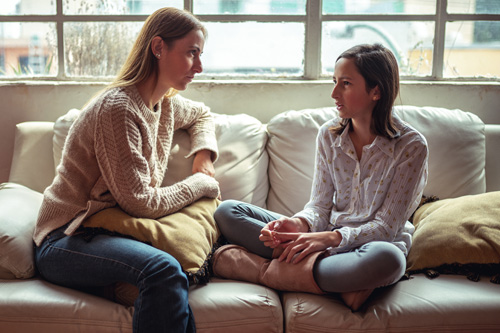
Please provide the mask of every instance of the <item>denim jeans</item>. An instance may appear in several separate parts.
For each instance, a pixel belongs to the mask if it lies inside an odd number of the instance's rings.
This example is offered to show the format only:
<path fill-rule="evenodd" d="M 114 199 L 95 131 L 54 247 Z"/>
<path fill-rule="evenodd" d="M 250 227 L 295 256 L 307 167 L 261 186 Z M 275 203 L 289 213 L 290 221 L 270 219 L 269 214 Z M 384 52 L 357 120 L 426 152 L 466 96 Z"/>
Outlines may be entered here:
<path fill-rule="evenodd" d="M 406 258 L 402 251 L 393 244 L 382 241 L 374 241 L 365 244 L 354 250 L 320 258 L 316 261 L 313 273 L 317 284 L 324 292 L 347 292 L 380 287 L 392 284 L 400 280 L 406 270 Z M 262 257 L 271 259 L 273 250 L 267 247 L 258 239 L 261 229 L 268 223 L 281 217 L 281 215 L 250 204 L 232 200 L 226 200 L 219 205 L 214 215 L 215 219 L 220 230 L 229 243 L 239 245 Z"/>
<path fill-rule="evenodd" d="M 77 289 L 83 289 L 107 286 L 119 281 L 127 282 L 138 287 L 139 295 L 134 304 L 133 327 L 133 332 L 137 333 L 144 332 L 195 332 L 195 326 L 193 314 L 188 304 L 188 281 L 178 261 L 170 254 L 138 241 L 127 238 L 100 234 L 95 236 L 89 240 L 82 233 L 71 236 L 65 236 L 63 227 L 52 232 L 35 251 L 35 258 L 38 272 L 47 280 L 55 284 Z"/>

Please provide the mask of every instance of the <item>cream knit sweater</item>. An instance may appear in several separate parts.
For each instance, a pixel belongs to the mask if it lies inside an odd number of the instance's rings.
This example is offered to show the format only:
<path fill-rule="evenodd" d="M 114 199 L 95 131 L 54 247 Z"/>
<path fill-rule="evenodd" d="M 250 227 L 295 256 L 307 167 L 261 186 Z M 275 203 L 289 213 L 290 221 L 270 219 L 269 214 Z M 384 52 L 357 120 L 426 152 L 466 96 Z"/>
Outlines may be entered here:
<path fill-rule="evenodd" d="M 161 186 L 167 167 L 174 131 L 181 128 L 187 130 L 191 139 L 191 150 L 188 157 L 203 149 L 212 150 L 215 161 L 218 155 L 217 145 L 212 117 L 208 108 L 201 103 L 194 102 L 177 95 L 171 98 L 165 98 L 159 103 L 156 111 L 150 110 L 144 103 L 136 88 L 134 86 L 125 88 L 114 88 L 106 91 L 94 100 L 84 109 L 71 127 L 63 149 L 63 156 L 54 181 L 45 191 L 34 234 L 34 240 L 37 245 L 52 231 L 69 223 L 65 233 L 71 236 L 87 217 L 106 208 L 117 205 L 133 217 L 158 218 L 174 212 L 204 196 L 215 198 L 219 195 L 219 187 L 216 179 L 201 173 L 197 173 L 176 184 L 166 187 Z"/>

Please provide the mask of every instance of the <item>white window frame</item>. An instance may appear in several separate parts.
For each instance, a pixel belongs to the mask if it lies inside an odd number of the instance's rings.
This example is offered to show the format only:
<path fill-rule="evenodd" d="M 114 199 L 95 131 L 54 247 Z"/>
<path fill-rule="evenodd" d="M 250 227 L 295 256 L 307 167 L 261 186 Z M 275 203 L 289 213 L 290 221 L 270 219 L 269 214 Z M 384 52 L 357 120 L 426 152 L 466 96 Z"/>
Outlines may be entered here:
<path fill-rule="evenodd" d="M 435 24 L 432 72 L 430 76 L 401 76 L 401 79 L 411 80 L 444 81 L 500 81 L 500 78 L 473 78 L 469 77 L 447 78 L 443 77 L 445 42 L 445 31 L 447 22 L 458 21 L 500 21 L 500 14 L 450 14 L 446 11 L 448 0 L 436 0 L 436 9 L 435 14 L 421 15 L 395 14 L 377 14 L 351 15 L 347 14 L 333 15 L 322 15 L 322 0 L 306 0 L 306 15 L 235 15 L 231 14 L 213 15 L 195 14 L 204 22 L 243 22 L 247 21 L 262 22 L 297 22 L 305 24 L 305 36 L 304 73 L 301 79 L 310 80 L 318 80 L 327 78 L 322 74 L 321 61 L 321 43 L 322 23 L 332 21 L 433 21 Z M 97 77 L 90 79 L 66 76 L 64 72 L 63 26 L 65 22 L 91 22 L 95 21 L 104 22 L 137 21 L 144 22 L 149 15 L 62 15 L 63 0 L 56 0 L 56 15 L 0 15 L 0 22 L 52 22 L 56 24 L 58 57 L 58 72 L 56 76 L 37 76 L 32 79 L 66 81 L 86 81 L 91 80 L 95 81 Z M 194 0 L 184 0 L 184 9 L 192 12 Z M 0 80 L 26 80 L 26 76 L 16 78 L 0 78 Z M 227 79 L 242 79 L 237 76 L 216 77 L 216 78 Z M 100 81 L 109 79 L 99 77 Z M 273 79 L 270 77 L 260 77 L 264 79 Z"/>

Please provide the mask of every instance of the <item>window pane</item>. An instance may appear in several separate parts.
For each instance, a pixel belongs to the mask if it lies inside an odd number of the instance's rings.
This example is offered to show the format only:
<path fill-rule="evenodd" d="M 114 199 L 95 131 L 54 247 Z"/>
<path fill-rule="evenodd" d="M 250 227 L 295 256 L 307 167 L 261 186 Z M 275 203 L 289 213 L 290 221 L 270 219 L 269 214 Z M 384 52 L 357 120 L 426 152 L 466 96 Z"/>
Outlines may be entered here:
<path fill-rule="evenodd" d="M 0 15 L 50 15 L 56 13 L 56 1 L 52 0 L 2 0 L 0 8 Z"/>
<path fill-rule="evenodd" d="M 326 14 L 434 14 L 436 7 L 436 0 L 323 0 L 323 13 Z"/>
<path fill-rule="evenodd" d="M 205 22 L 208 32 L 208 37 L 202 57 L 203 65 L 205 74 L 254 74 L 261 75 L 266 74 L 277 75 L 303 75 L 304 39 L 304 25 L 300 23 L 259 23 L 255 22 L 235 23 L 215 23 Z"/>
<path fill-rule="evenodd" d="M 18 23 L 10 22 L 8 23 L 0 23 L 0 75 L 10 77 L 22 76 L 53 75 L 57 75 L 57 58 L 56 28 L 54 23 L 32 23 L 20 22 Z"/>
<path fill-rule="evenodd" d="M 64 24 L 65 73 L 69 76 L 115 76 L 123 65 L 130 51 L 139 31 L 144 22 L 69 22 Z"/>
<path fill-rule="evenodd" d="M 193 12 L 196 14 L 258 14 L 262 15 L 269 14 L 282 14 L 286 15 L 295 14 L 304 15 L 305 13 L 306 0 L 196 0 L 193 4 Z"/>
<path fill-rule="evenodd" d="M 63 0 L 63 8 L 64 14 L 71 15 L 101 15 L 132 14 L 141 14 L 148 15 L 160 8 L 167 7 L 167 6 L 172 7 L 183 8 L 183 0 Z"/>
<path fill-rule="evenodd" d="M 358 44 L 369 43 L 381 43 L 392 51 L 395 55 L 398 61 L 401 75 L 414 75 L 419 76 L 431 74 L 432 57 L 433 49 L 432 45 L 434 29 L 434 22 L 325 22 L 323 25 L 322 48 L 322 73 L 332 75 L 336 59 L 341 53 L 349 48 Z"/>
<path fill-rule="evenodd" d="M 477 76 L 496 77 L 500 77 L 500 68 L 498 59 L 500 59 L 500 22 L 496 21 L 468 21 L 464 22 L 451 22 L 446 24 L 446 35 L 444 61 L 444 77 L 473 77 Z"/>
<path fill-rule="evenodd" d="M 182 9 L 184 4 L 182 0 L 126 0 L 128 8 L 131 14 L 145 15 L 149 15 L 158 9 L 165 7 L 174 7 Z"/>
<path fill-rule="evenodd" d="M 500 0 L 477 0 L 473 1 L 455 0 L 448 0 L 448 13 L 473 14 L 500 14 Z"/>

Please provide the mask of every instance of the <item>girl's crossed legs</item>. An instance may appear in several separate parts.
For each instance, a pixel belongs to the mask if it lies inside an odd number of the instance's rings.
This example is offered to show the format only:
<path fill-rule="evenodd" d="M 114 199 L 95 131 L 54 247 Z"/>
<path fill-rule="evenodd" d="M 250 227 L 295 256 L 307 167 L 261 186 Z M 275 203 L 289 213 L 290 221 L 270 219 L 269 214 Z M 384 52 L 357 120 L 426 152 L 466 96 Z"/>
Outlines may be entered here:
<path fill-rule="evenodd" d="M 377 288 L 395 283 L 402 277 L 406 268 L 406 259 L 403 253 L 395 246 L 387 242 L 378 241 L 368 243 L 352 251 L 323 257 L 316 261 L 313 272 L 316 283 L 324 292 L 335 292 L 342 293 Z M 218 208 L 215 213 L 215 218 L 223 235 L 230 243 L 242 246 L 250 251 L 271 260 L 273 249 L 265 246 L 259 239 L 260 231 L 267 223 L 280 218 L 281 215 L 250 204 L 232 200 L 225 200 Z"/>

